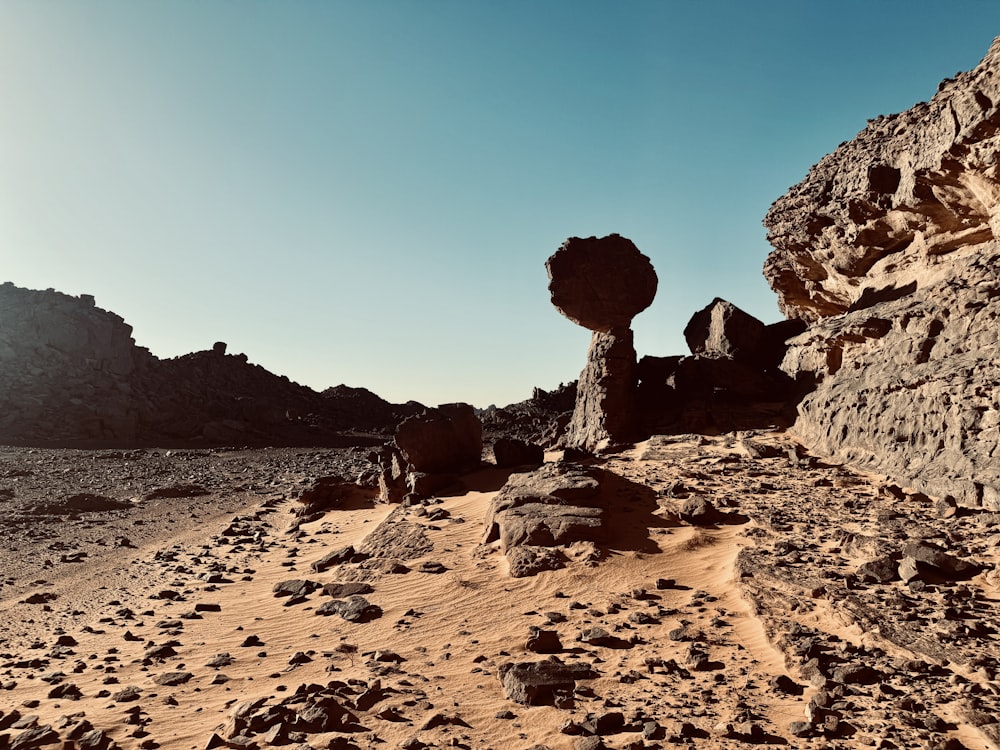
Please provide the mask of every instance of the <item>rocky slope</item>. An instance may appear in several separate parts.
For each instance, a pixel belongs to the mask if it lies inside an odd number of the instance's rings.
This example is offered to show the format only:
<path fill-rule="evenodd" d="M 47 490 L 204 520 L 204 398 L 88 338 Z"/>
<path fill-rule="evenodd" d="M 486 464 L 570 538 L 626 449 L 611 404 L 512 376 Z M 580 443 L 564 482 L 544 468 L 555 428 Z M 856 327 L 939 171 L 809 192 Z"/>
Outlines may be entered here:
<path fill-rule="evenodd" d="M 811 322 L 807 332 L 793 339 L 782 369 L 813 390 L 800 404 L 795 431 L 816 450 L 875 469 L 923 491 L 970 506 L 1000 509 L 1000 416 L 993 393 L 998 376 L 996 319 L 1000 311 L 997 261 L 1000 257 L 1000 175 L 996 174 L 1000 147 L 1000 45 L 997 41 L 977 68 L 944 81 L 933 98 L 901 114 L 873 119 L 865 130 L 815 165 L 803 181 L 774 203 L 765 220 L 773 250 L 764 269 L 786 315 Z"/>
<path fill-rule="evenodd" d="M 358 431 L 389 436 L 400 419 L 423 410 L 420 404 L 394 405 L 363 389 L 338 386 L 321 394 L 248 362 L 246 354 L 227 355 L 225 343 L 216 343 L 213 349 L 162 361 L 134 342 L 131 328 L 120 316 L 97 307 L 92 296 L 73 297 L 59 292 L 26 290 L 7 283 L 0 286 L 0 443 L 141 445 L 170 443 L 221 444 L 351 444 L 359 441 Z"/>

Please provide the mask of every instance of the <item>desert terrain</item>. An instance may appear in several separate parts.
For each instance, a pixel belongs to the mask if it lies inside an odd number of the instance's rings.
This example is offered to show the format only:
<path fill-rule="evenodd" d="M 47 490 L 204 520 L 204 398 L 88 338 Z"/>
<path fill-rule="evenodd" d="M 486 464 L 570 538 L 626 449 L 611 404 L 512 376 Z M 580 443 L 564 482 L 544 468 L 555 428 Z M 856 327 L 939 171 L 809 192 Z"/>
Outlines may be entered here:
<path fill-rule="evenodd" d="M 804 747 L 995 748 L 1000 690 L 996 687 L 999 513 L 958 511 L 863 472 L 813 459 L 781 431 L 657 437 L 593 461 L 624 479 L 636 490 L 620 506 L 621 531 L 605 549 L 585 542 L 570 548 L 567 568 L 512 579 L 497 543 L 481 544 L 486 507 L 511 472 L 487 464 L 438 496 L 410 505 L 381 505 L 365 499 L 304 517 L 297 497 L 320 476 L 358 474 L 368 462 L 363 450 L 303 449 L 87 451 L 6 448 L 0 455 L 0 484 L 5 514 L 0 642 L 0 725 L 5 746 L 204 748 L 216 746 L 551 748 L 737 747 L 752 744 Z M 584 667 L 592 675 L 547 705 L 525 705 L 509 699 L 498 674 L 504 664 L 548 660 Z M 978 566 L 973 576 L 926 566 L 908 582 L 874 579 L 862 566 L 914 540 L 933 543 Z M 337 615 L 327 604 L 361 595 L 368 606 Z M 692 500 L 707 501 L 719 511 L 709 520 L 689 516 Z M 358 553 L 320 564 L 329 553 L 351 547 Z"/>

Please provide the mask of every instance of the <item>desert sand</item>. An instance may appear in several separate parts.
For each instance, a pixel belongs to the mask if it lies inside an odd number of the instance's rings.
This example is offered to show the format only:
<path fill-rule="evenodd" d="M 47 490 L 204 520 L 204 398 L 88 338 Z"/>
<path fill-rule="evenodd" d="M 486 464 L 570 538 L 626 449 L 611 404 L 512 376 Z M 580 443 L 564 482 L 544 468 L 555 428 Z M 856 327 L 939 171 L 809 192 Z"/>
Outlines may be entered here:
<path fill-rule="evenodd" d="M 412 507 L 361 503 L 301 524 L 296 492 L 317 476 L 353 470 L 365 462 L 359 452 L 283 450 L 136 452 L 5 449 L 0 454 L 0 484 L 6 515 L 0 633 L 0 744 L 198 749 L 229 744 L 353 747 L 575 748 L 736 747 L 750 743 L 810 747 L 991 747 L 988 722 L 972 713 L 997 706 L 998 692 L 989 663 L 977 667 L 976 655 L 997 652 L 997 517 L 984 514 L 948 518 L 946 532 L 934 512 L 878 478 L 801 456 L 790 436 L 773 432 L 754 435 L 749 453 L 746 435 L 656 437 L 599 462 L 646 491 L 642 502 L 622 510 L 620 532 L 608 549 L 576 544 L 568 568 L 514 580 L 496 544 L 481 545 L 483 516 L 508 472 L 487 466 L 441 496 Z M 858 539 L 877 536 L 890 515 L 904 532 L 959 542 L 985 571 L 958 585 L 865 584 L 853 573 L 865 557 Z M 497 674 L 500 664 L 548 659 L 591 665 L 598 674 L 559 706 L 527 706 L 508 700 Z M 333 599 L 317 588 L 300 596 L 275 596 L 274 586 L 290 580 L 368 583 L 364 599 L 382 613 L 363 623 L 316 612 Z M 817 676 L 788 633 L 810 633 L 812 647 L 877 669 L 878 678 L 836 681 Z M 337 731 L 308 731 L 297 715 L 321 691 L 354 716 Z M 704 497 L 727 514 L 726 521 L 702 528 L 678 520 L 679 505 L 689 496 Z M 65 511 L 66 498 L 82 492 L 129 503 L 117 509 Z M 556 632 L 561 647 L 553 657 L 525 648 L 533 627 Z M 311 565 L 348 545 L 370 556 L 317 571 Z M 793 730 L 819 709 L 840 719 L 800 737 Z M 915 633 L 888 631 L 866 616 L 914 626 Z"/>

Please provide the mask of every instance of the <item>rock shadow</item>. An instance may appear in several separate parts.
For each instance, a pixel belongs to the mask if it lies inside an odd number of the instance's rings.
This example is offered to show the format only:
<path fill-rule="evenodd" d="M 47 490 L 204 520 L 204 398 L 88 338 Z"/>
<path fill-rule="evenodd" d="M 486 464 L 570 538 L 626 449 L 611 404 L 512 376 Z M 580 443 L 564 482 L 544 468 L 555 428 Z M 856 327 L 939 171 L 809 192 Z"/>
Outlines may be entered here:
<path fill-rule="evenodd" d="M 656 514 L 659 509 L 656 491 L 648 486 L 634 482 L 610 471 L 597 467 L 591 467 L 600 484 L 600 495 L 597 501 L 605 512 L 602 520 L 603 534 L 596 542 L 605 554 L 629 551 L 652 554 L 661 552 L 660 546 L 650 537 L 650 529 L 676 527 L 680 525 L 677 521 Z"/>

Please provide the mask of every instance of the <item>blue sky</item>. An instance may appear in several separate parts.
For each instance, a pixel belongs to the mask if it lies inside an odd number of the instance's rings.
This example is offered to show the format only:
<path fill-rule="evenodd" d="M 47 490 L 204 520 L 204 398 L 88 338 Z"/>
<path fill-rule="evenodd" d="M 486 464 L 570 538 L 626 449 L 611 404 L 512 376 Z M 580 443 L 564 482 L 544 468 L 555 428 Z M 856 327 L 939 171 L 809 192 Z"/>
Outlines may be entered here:
<path fill-rule="evenodd" d="M 781 317 L 760 271 L 769 248 L 760 222 L 770 203 L 803 177 L 812 164 L 863 128 L 869 118 L 902 110 L 931 97 L 941 79 L 976 65 L 1000 30 L 1000 4 L 993 1 L 924 2 L 714 1 L 467 0 L 163 0 L 0 0 L 0 281 L 89 295 L 133 324 L 136 342 L 162 358 L 208 348 L 219 339 L 254 362 L 317 389 L 342 383 L 364 386 L 394 401 L 510 403 L 579 376 L 590 334 L 561 317 L 549 303 L 543 262 L 566 237 L 622 233 L 651 258 L 661 280 L 656 301 L 634 323 L 638 354 L 685 354 L 682 330 L 692 314 L 719 295 L 769 323 Z"/>

